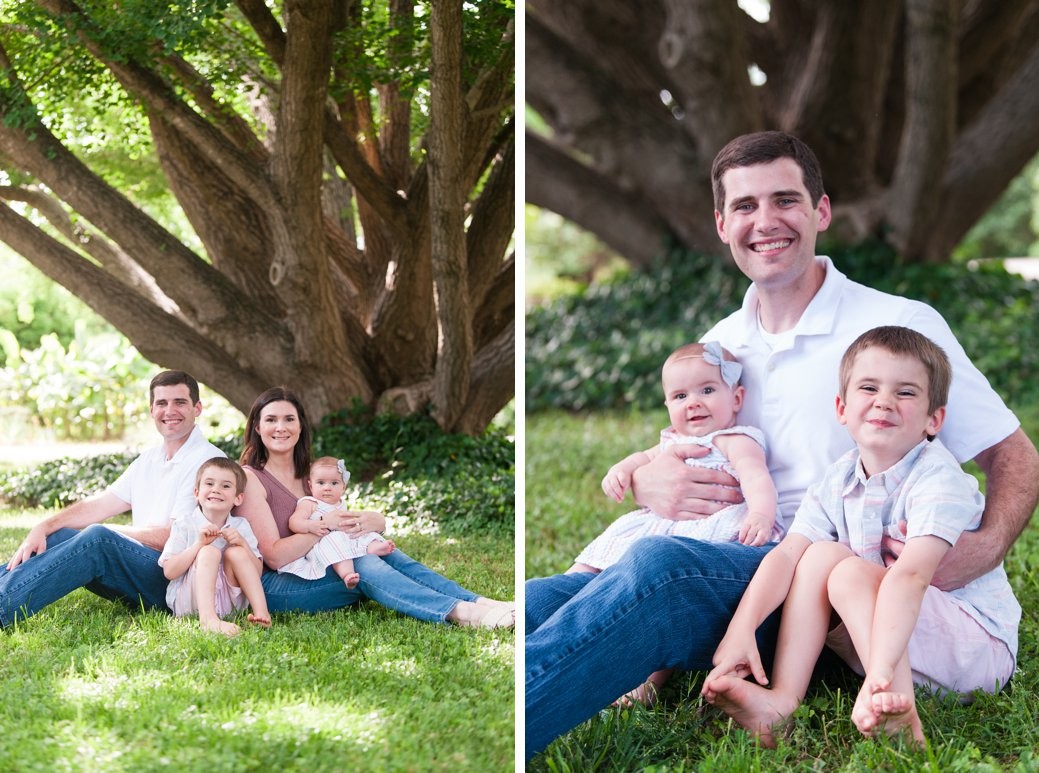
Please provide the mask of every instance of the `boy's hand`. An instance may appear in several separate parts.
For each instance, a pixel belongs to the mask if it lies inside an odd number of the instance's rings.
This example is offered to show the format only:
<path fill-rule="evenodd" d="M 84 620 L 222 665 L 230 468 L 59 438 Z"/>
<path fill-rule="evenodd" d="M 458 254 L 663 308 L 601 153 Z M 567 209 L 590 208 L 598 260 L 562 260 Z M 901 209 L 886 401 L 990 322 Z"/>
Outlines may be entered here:
<path fill-rule="evenodd" d="M 236 528 L 225 526 L 219 533 L 226 541 L 230 546 L 246 547 L 246 542 Z"/>
<path fill-rule="evenodd" d="M 746 516 L 741 524 L 738 534 L 739 543 L 750 546 L 760 546 L 767 543 L 771 535 L 774 523 L 774 517 L 766 514 L 751 511 Z"/>
<path fill-rule="evenodd" d="M 210 525 L 206 525 L 199 529 L 198 542 L 203 546 L 211 544 L 220 535 L 220 531 L 217 527 Z"/>
<path fill-rule="evenodd" d="M 753 632 L 747 635 L 729 630 L 723 638 L 716 651 L 712 661 L 716 665 L 705 678 L 701 693 L 706 697 L 711 697 L 713 693 L 711 686 L 714 680 L 724 675 L 733 675 L 742 679 L 752 674 L 759 685 L 766 686 L 769 682 L 761 661 Z"/>

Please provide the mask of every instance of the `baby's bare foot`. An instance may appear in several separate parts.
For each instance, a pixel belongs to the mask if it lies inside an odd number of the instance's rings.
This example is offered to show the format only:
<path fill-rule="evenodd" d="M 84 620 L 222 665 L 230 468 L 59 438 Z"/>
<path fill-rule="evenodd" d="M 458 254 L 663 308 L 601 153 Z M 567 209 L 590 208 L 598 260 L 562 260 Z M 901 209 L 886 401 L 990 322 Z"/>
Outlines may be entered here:
<path fill-rule="evenodd" d="M 346 575 L 342 578 L 347 588 L 352 590 L 352 589 L 356 588 L 359 583 L 360 577 L 359 573 L 354 572 Z"/>
<path fill-rule="evenodd" d="M 705 688 L 704 695 L 709 702 L 721 709 L 757 740 L 759 744 L 767 748 L 776 748 L 775 732 L 797 708 L 797 700 L 790 700 L 760 685 L 734 676 L 726 675 L 715 679 Z"/>
<path fill-rule="evenodd" d="M 210 620 L 200 620 L 200 624 L 203 630 L 214 632 L 222 633 L 227 636 L 232 637 L 240 633 L 240 627 L 233 623 L 217 618 Z"/>
<path fill-rule="evenodd" d="M 372 542 L 368 547 L 367 552 L 374 555 L 384 556 L 389 554 L 395 550 L 395 543 L 391 540 L 390 540 Z"/>

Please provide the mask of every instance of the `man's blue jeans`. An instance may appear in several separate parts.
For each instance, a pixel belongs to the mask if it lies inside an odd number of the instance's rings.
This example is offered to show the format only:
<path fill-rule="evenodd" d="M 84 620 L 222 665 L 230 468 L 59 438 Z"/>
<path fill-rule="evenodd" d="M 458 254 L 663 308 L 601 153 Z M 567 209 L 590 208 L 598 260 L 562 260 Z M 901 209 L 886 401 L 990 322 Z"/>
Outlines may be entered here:
<path fill-rule="evenodd" d="M 714 653 L 754 571 L 773 545 L 754 548 L 735 543 L 708 543 L 686 537 L 646 537 L 635 543 L 618 563 L 598 574 L 583 573 L 528 580 L 525 587 L 526 755 L 528 760 L 555 739 L 644 681 L 653 671 L 673 667 L 688 670 L 709 670 Z M 779 616 L 774 613 L 758 631 L 759 648 L 766 663 L 772 659 Z"/>
<path fill-rule="evenodd" d="M 28 617 L 82 586 L 107 599 L 124 601 L 129 604 L 165 608 L 166 580 L 158 564 L 159 552 L 129 540 L 105 526 L 94 524 L 82 530 L 61 529 L 48 536 L 46 551 L 32 557 L 9 572 L 4 563 L 0 568 L 0 626 L 5 627 L 13 623 L 15 619 Z"/>
<path fill-rule="evenodd" d="M 167 610 L 165 596 L 168 583 L 158 563 L 159 552 L 129 540 L 99 523 L 81 530 L 61 529 L 48 536 L 47 550 L 9 571 L 0 564 L 0 627 L 6 627 L 19 618 L 28 617 L 82 586 L 107 599 L 124 601 L 132 606 Z M 314 612 L 345 607 L 366 596 L 390 608 L 425 621 L 442 621 L 459 600 L 474 601 L 478 596 L 414 560 L 398 549 L 384 557 L 368 555 L 354 560 L 362 579 L 358 589 L 349 590 L 331 568 L 323 579 L 310 580 L 266 570 L 261 578 L 270 610 Z"/>

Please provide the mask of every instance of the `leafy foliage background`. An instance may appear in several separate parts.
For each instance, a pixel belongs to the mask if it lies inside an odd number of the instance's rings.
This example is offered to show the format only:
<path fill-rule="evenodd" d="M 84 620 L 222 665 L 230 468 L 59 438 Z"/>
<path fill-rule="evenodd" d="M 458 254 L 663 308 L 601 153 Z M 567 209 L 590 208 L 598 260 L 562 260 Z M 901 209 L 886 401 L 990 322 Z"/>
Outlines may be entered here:
<path fill-rule="evenodd" d="M 677 345 L 700 338 L 713 324 L 739 307 L 749 283 L 731 262 L 705 256 L 671 252 L 649 271 L 629 273 L 618 279 L 552 301 L 528 311 L 526 322 L 526 410 L 561 408 L 575 411 L 626 407 L 656 408 L 661 405 L 659 378 L 662 361 Z M 944 316 L 968 354 L 1008 404 L 1017 405 L 1039 404 L 1039 283 L 1007 272 L 1000 263 L 923 265 L 906 265 L 884 243 L 872 241 L 849 248 L 822 247 L 842 272 L 868 286 L 928 303 Z"/>

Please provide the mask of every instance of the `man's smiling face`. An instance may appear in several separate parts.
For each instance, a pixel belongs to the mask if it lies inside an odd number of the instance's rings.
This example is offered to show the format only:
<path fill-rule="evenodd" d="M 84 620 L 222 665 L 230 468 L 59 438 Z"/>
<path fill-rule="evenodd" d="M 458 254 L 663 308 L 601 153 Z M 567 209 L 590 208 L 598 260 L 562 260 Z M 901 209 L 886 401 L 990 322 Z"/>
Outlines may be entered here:
<path fill-rule="evenodd" d="M 795 284 L 805 276 L 814 264 L 817 234 L 828 227 L 830 220 L 829 198 L 824 195 L 813 208 L 800 166 L 792 158 L 781 158 L 768 163 L 730 168 L 722 177 L 726 198 L 723 212 L 715 212 L 717 231 L 722 241 L 729 246 L 735 261 L 740 270 L 762 290 L 776 290 Z"/>
<path fill-rule="evenodd" d="M 158 431 L 167 442 L 186 439 L 195 426 L 195 420 L 201 413 L 201 403 L 192 404 L 188 386 L 184 383 L 175 385 L 155 387 L 150 412 Z"/>

